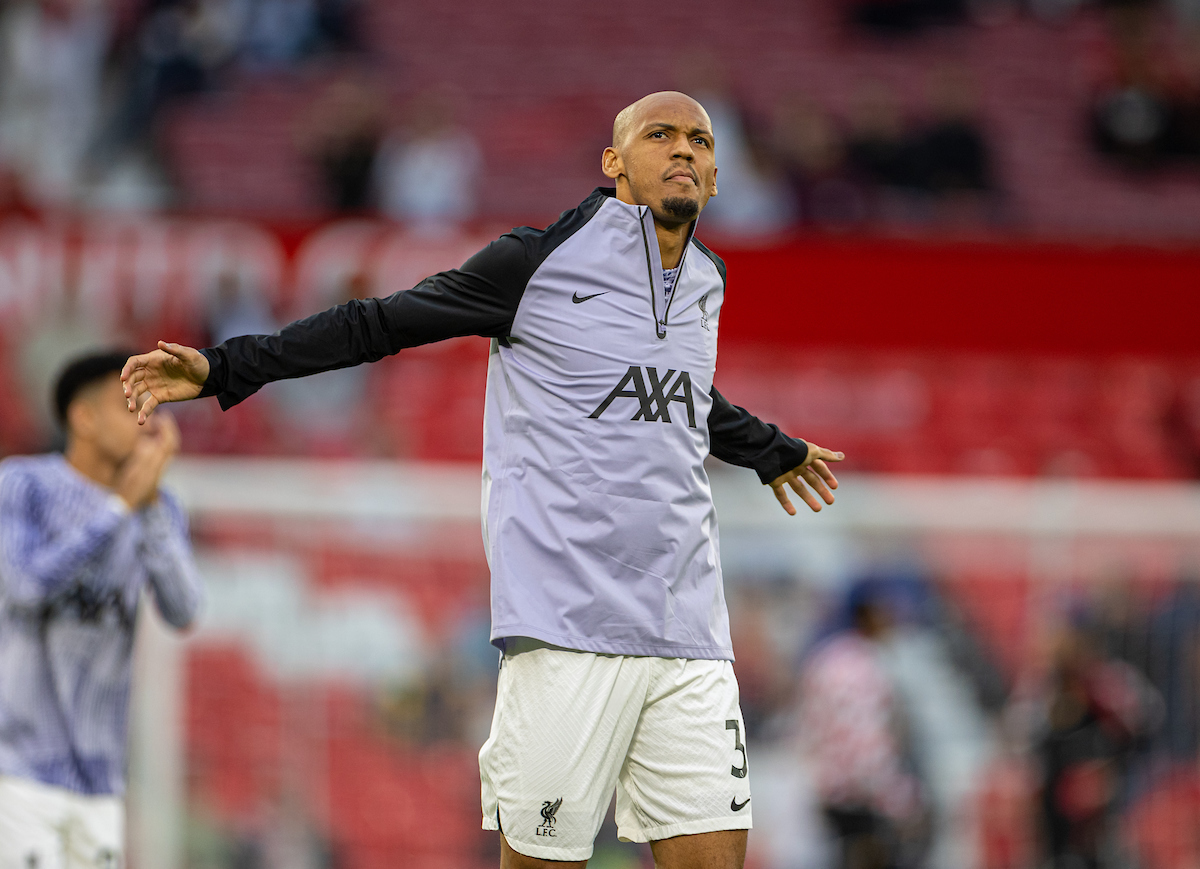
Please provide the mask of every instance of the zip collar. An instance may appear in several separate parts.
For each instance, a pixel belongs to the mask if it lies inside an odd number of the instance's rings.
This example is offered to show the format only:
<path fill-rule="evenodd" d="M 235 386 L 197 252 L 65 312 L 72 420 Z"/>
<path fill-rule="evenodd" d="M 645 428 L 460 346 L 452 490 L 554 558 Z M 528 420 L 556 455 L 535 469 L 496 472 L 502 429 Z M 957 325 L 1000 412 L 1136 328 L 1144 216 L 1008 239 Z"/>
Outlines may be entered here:
<path fill-rule="evenodd" d="M 697 227 L 698 219 L 691 222 L 678 265 L 679 273 L 670 293 L 667 297 L 662 316 L 658 315 L 658 300 L 663 297 L 663 269 L 660 251 L 655 233 L 653 213 L 648 206 L 625 203 L 617 199 L 615 188 L 597 188 L 592 195 L 600 194 L 610 198 L 624 208 L 636 213 L 640 228 L 646 257 L 651 306 L 651 312 L 654 319 L 656 336 L 661 340 L 666 338 L 670 309 L 683 278 L 683 270 L 688 252 Z M 656 240 L 651 244 L 651 237 Z"/>

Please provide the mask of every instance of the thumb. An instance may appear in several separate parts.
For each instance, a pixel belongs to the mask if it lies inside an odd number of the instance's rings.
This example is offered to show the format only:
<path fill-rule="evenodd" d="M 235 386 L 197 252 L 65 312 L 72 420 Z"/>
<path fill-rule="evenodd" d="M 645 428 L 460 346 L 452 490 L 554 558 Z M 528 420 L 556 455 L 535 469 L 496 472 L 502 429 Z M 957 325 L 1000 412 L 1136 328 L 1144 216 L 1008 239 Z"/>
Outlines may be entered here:
<path fill-rule="evenodd" d="M 157 345 L 159 349 L 182 361 L 184 356 L 182 345 L 166 342 L 160 340 Z"/>

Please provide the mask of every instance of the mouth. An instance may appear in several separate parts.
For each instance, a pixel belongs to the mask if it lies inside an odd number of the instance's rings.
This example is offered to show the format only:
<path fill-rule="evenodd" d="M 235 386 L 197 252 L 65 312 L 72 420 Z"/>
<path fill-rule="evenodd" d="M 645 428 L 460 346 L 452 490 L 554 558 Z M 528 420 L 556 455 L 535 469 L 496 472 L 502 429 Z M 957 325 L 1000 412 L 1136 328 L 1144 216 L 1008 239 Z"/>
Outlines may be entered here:
<path fill-rule="evenodd" d="M 686 169 L 676 169 L 666 176 L 667 181 L 689 182 L 694 186 L 698 186 L 698 182 L 694 172 Z"/>

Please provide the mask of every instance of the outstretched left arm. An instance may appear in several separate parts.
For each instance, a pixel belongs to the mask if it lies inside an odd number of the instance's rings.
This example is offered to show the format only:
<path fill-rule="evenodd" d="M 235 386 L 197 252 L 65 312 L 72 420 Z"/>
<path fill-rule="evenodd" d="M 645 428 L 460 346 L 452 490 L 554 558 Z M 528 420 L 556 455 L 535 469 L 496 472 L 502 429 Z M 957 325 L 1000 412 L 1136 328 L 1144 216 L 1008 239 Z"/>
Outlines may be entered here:
<path fill-rule="evenodd" d="M 796 510 L 787 493 L 788 488 L 795 492 L 814 513 L 823 509 L 817 496 L 827 504 L 834 504 L 832 489 L 838 488 L 838 482 L 826 463 L 842 461 L 844 455 L 783 434 L 777 426 L 763 422 L 742 408 L 732 404 L 713 387 L 711 394 L 713 403 L 708 420 L 711 455 L 731 464 L 754 469 L 763 483 L 771 487 L 784 510 L 790 515 L 796 515 Z"/>

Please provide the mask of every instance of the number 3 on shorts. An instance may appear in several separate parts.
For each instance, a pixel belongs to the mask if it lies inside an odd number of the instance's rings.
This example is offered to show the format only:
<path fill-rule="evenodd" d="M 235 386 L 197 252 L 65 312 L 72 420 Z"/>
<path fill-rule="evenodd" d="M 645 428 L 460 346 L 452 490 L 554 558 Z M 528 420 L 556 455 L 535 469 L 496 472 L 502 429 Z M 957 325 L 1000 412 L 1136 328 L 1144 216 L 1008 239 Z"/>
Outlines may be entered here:
<path fill-rule="evenodd" d="M 738 720 L 734 719 L 728 719 L 725 724 L 725 729 L 735 731 L 735 749 L 741 753 L 742 759 L 742 764 L 740 768 L 735 766 L 731 766 L 731 775 L 740 778 L 744 778 L 747 776 L 748 764 L 745 747 L 741 740 L 740 733 L 740 724 Z"/>

